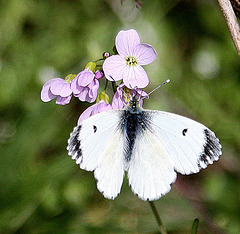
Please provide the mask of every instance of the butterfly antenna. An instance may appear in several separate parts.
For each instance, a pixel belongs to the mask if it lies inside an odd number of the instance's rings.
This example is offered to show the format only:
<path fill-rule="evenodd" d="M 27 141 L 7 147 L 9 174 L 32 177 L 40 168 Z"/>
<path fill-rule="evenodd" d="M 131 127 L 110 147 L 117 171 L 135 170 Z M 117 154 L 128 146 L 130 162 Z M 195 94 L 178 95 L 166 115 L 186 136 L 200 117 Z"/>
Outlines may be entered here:
<path fill-rule="evenodd" d="M 158 89 L 164 85 L 170 82 L 170 79 L 167 80 L 157 87 L 147 94 L 148 95 L 142 98 L 143 100 L 144 98 L 149 97 L 150 93 L 151 94 Z"/>

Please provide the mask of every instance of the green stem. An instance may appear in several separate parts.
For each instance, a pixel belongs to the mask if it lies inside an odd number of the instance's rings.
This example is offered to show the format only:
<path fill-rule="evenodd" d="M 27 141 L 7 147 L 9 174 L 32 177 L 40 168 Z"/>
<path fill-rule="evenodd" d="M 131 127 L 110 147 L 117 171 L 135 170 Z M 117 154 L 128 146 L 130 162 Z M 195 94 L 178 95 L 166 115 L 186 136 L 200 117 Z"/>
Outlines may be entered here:
<path fill-rule="evenodd" d="M 106 90 L 108 85 L 108 80 L 106 79 L 104 90 Z"/>
<path fill-rule="evenodd" d="M 163 224 L 157 210 L 155 205 L 153 201 L 148 201 L 151 208 L 155 217 L 161 233 L 163 234 L 167 234 L 167 232 L 164 226 L 163 225 Z"/>
<path fill-rule="evenodd" d="M 96 63 L 105 59 L 101 58 L 94 61 Z"/>
<path fill-rule="evenodd" d="M 115 93 L 117 89 L 117 85 L 116 81 L 110 83 L 112 83 L 113 92 Z"/>

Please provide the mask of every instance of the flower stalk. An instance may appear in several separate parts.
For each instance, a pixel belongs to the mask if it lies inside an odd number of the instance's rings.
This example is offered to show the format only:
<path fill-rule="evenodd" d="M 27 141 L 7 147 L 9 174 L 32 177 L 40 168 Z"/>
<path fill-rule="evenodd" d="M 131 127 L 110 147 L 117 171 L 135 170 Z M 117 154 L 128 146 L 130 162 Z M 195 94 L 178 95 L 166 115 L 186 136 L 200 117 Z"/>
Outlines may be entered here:
<path fill-rule="evenodd" d="M 149 204 L 152 210 L 155 217 L 161 233 L 163 234 L 167 234 L 167 232 L 161 220 L 160 215 L 159 215 L 155 205 L 153 201 L 148 201 Z"/>

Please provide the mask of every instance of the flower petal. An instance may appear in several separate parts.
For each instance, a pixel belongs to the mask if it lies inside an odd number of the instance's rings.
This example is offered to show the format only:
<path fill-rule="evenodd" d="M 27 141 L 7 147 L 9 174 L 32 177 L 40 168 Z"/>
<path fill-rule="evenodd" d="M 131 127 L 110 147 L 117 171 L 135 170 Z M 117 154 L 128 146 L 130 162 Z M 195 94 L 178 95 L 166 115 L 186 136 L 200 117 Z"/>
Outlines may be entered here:
<path fill-rule="evenodd" d="M 84 120 L 91 116 L 101 112 L 106 111 L 112 109 L 111 105 L 104 102 L 106 101 L 102 100 L 100 102 L 93 105 L 87 108 L 80 116 L 78 120 L 78 125 Z"/>
<path fill-rule="evenodd" d="M 118 86 L 116 93 L 115 93 L 113 98 L 112 101 L 112 108 L 115 109 L 122 109 L 124 106 L 124 98 L 122 88 L 123 90 L 123 85 L 121 84 L 122 85 Z"/>
<path fill-rule="evenodd" d="M 125 85 L 126 86 L 131 89 L 136 88 L 143 88 L 147 86 L 149 82 L 149 80 L 147 74 L 143 68 L 139 65 L 133 67 L 129 67 L 128 69 L 125 69 L 123 81 Z"/>
<path fill-rule="evenodd" d="M 69 97 L 64 97 L 58 96 L 56 100 L 56 104 L 61 105 L 65 105 L 69 103 L 71 99 L 72 95 L 67 96 Z"/>
<path fill-rule="evenodd" d="M 72 95 L 72 91 L 70 87 L 70 83 L 65 83 L 64 80 L 62 81 L 56 82 L 52 84 L 50 88 L 51 92 L 55 95 L 58 95 L 62 97 L 68 97 L 71 93 Z"/>
<path fill-rule="evenodd" d="M 41 92 L 41 100 L 44 102 L 48 102 L 57 97 L 57 96 L 52 94 L 50 90 L 50 85 L 47 85 L 45 84 L 42 89 Z"/>
<path fill-rule="evenodd" d="M 95 75 L 94 74 L 92 71 L 89 71 L 86 69 L 82 71 L 74 78 L 78 80 L 78 85 L 81 86 L 86 86 L 93 80 Z"/>
<path fill-rule="evenodd" d="M 80 101 L 87 101 L 86 98 L 87 100 L 88 91 L 89 93 L 89 88 L 87 87 L 83 87 L 82 91 L 78 94 L 74 95 L 79 98 Z"/>
<path fill-rule="evenodd" d="M 127 67 L 125 58 L 123 56 L 117 55 L 112 55 L 104 61 L 103 66 L 103 70 L 106 78 L 111 81 L 117 81 L 123 79 L 123 70 Z"/>
<path fill-rule="evenodd" d="M 92 112 L 92 115 L 98 114 L 98 113 L 112 109 L 112 107 L 109 103 L 108 105 L 104 100 L 101 100 L 95 107 Z"/>
<path fill-rule="evenodd" d="M 136 94 L 141 97 L 144 97 L 145 99 L 149 99 L 149 98 L 148 94 L 144 91 L 138 88 L 135 90 L 133 90 L 133 94 L 136 95 Z"/>
<path fill-rule="evenodd" d="M 48 86 L 52 86 L 50 85 L 56 82 L 60 82 L 65 80 L 61 78 L 54 78 L 50 80 L 43 85 L 43 87 Z"/>
<path fill-rule="evenodd" d="M 91 116 L 92 114 L 93 109 L 95 108 L 97 104 L 95 104 L 91 106 L 86 109 L 80 116 L 78 120 L 78 124 L 77 122 L 78 125 L 84 120 Z"/>
<path fill-rule="evenodd" d="M 157 54 L 154 48 L 150 45 L 143 43 L 138 45 L 137 45 L 134 50 L 134 56 L 137 58 L 139 66 L 140 65 L 146 65 L 151 63 L 156 59 L 157 55 Z"/>
<path fill-rule="evenodd" d="M 99 86 L 99 81 L 96 79 L 95 79 L 89 84 L 88 88 L 89 86 L 89 92 L 88 94 L 89 100 L 86 100 L 91 103 L 95 101 L 97 97 L 97 93 Z"/>
<path fill-rule="evenodd" d="M 50 90 L 51 85 L 55 83 L 65 81 L 61 78 L 55 78 L 50 80 L 44 84 L 41 92 L 41 100 L 45 102 L 48 102 L 57 97 L 57 95 L 54 95 Z"/>
<path fill-rule="evenodd" d="M 83 87 L 78 85 L 78 79 L 76 79 L 76 76 L 71 83 L 70 85 L 71 87 L 72 92 L 75 94 L 79 94 L 82 90 Z"/>
<path fill-rule="evenodd" d="M 113 98 L 112 103 L 112 108 L 115 109 L 122 109 L 124 106 L 123 101 L 119 98 Z"/>
<path fill-rule="evenodd" d="M 134 48 L 139 44 L 140 44 L 140 39 L 139 35 L 136 30 L 132 29 L 124 31 L 125 30 L 121 30 L 116 37 L 115 42 L 116 48 L 119 54 L 120 55 L 124 55 L 122 56 L 127 57 L 133 55 Z"/>

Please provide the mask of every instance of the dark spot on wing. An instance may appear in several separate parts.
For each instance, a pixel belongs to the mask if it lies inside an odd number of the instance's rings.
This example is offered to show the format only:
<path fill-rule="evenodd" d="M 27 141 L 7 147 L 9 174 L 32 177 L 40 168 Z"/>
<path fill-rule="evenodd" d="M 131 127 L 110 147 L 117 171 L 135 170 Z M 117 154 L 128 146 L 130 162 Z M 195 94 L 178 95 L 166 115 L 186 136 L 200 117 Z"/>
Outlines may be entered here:
<path fill-rule="evenodd" d="M 94 134 L 97 130 L 97 128 L 94 124 L 93 126 Z"/>
<path fill-rule="evenodd" d="M 221 145 L 218 138 L 215 135 L 215 134 L 208 129 L 204 129 L 205 143 L 203 147 L 203 151 L 202 152 L 199 156 L 198 165 L 199 168 L 202 168 L 201 164 L 203 163 L 207 166 L 212 162 L 218 160 L 218 159 L 222 152 L 221 151 Z"/>
<path fill-rule="evenodd" d="M 76 157 L 74 159 L 76 162 L 78 158 L 82 156 L 81 143 L 81 141 L 79 139 L 79 134 L 81 130 L 82 125 L 78 125 L 80 126 L 75 127 L 74 131 L 72 132 L 68 141 L 68 147 L 67 147 L 69 155 L 72 157 L 76 154 Z"/>
<path fill-rule="evenodd" d="M 186 134 L 188 130 L 187 127 L 185 130 L 184 128 L 182 132 L 183 136 L 186 136 Z"/>

